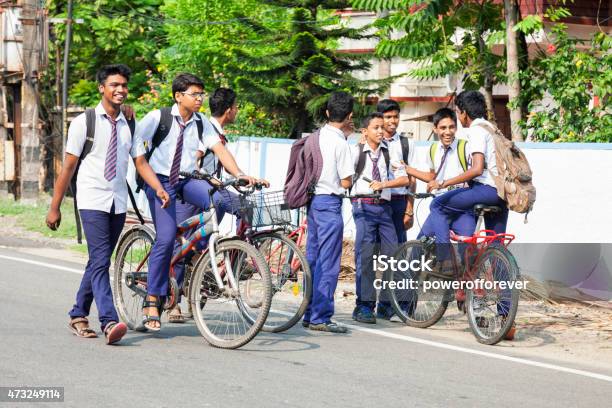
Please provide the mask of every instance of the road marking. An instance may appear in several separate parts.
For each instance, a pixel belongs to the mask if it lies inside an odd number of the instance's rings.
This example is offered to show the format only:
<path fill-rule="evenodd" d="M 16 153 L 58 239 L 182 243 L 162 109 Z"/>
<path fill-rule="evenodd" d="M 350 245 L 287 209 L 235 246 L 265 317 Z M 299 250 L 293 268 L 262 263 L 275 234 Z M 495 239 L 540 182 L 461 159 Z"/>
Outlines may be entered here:
<path fill-rule="evenodd" d="M 76 269 L 48 263 L 36 261 L 15 257 L 8 256 L 4 255 L 0 255 L 0 258 L 10 260 L 26 263 L 38 266 L 42 266 L 47 268 L 65 271 L 75 273 L 82 275 L 84 274 L 84 270 Z"/>
<path fill-rule="evenodd" d="M 587 371 L 570 368 L 552 364 L 534 361 L 523 358 L 515 357 L 463 347 L 448 344 L 395 333 L 392 333 L 377 329 L 372 329 L 342 322 L 342 325 L 353 330 L 381 336 L 398 340 L 426 345 L 433 347 L 471 354 L 532 366 L 593 378 L 605 381 L 612 382 L 612 376 L 605 375 Z M 288 316 L 293 316 L 293 314 L 278 310 L 271 309 L 270 311 L 276 313 Z"/>
<path fill-rule="evenodd" d="M 429 346 L 444 349 L 506 361 L 558 371 L 606 381 L 612 382 L 612 376 L 605 375 L 582 370 L 574 369 L 553 364 L 534 361 L 522 358 L 515 357 L 458 346 L 448 344 L 395 333 L 392 333 L 377 329 L 372 329 L 350 324 L 342 323 L 348 328 L 352 330 L 359 331 L 380 336 Z M 84 271 L 53 264 L 14 257 L 4 255 L 0 255 L 0 259 L 6 259 L 73 273 L 83 275 Z M 270 310 L 276 313 L 292 316 L 292 314 L 277 310 Z"/>
<path fill-rule="evenodd" d="M 365 328 L 364 327 L 343 323 L 343 325 L 350 329 L 394 339 L 415 343 L 426 345 L 438 348 L 476 355 L 527 365 L 568 373 L 610 382 L 612 382 L 612 376 L 605 375 L 587 371 L 570 368 L 552 364 L 534 361 L 522 358 L 515 357 L 463 347 L 432 341 L 410 336 L 387 332 L 382 330 Z"/>

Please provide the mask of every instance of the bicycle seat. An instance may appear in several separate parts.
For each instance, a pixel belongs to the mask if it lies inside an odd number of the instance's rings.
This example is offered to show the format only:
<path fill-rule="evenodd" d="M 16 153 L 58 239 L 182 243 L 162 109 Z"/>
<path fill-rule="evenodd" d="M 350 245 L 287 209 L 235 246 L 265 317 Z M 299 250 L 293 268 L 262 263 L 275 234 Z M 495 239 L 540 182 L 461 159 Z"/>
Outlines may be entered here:
<path fill-rule="evenodd" d="M 490 213 L 498 213 L 502 211 L 502 208 L 498 206 L 489 206 L 482 204 L 476 204 L 473 208 L 475 215 L 479 217 L 479 216 Z"/>

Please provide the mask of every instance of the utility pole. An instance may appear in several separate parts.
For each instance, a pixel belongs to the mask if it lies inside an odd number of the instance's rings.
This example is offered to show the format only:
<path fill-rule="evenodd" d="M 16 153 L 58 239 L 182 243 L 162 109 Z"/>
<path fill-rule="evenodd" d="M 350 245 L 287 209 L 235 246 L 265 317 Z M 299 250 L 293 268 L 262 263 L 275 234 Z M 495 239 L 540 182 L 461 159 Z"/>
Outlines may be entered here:
<path fill-rule="evenodd" d="M 73 11 L 73 1 L 69 0 L 68 3 L 67 14 L 66 29 L 65 46 L 64 51 L 63 72 L 62 95 L 62 161 L 65 155 L 65 149 L 68 127 L 67 115 L 68 93 L 69 56 L 70 52 Z"/>
<path fill-rule="evenodd" d="M 38 0 L 22 0 L 21 22 L 23 29 L 23 46 L 22 60 L 23 78 L 21 82 L 21 118 L 15 118 L 14 126 L 20 128 L 20 136 L 19 146 L 15 146 L 19 157 L 18 174 L 18 184 L 16 188 L 16 195 L 21 199 L 32 199 L 38 196 L 40 186 L 39 175 L 42 165 L 40 158 L 39 122 L 38 89 L 38 78 L 40 55 L 41 51 L 40 30 L 38 15 Z"/>
<path fill-rule="evenodd" d="M 521 106 L 519 105 L 518 100 L 521 90 L 519 75 L 519 64 L 517 38 L 517 33 L 513 29 L 517 23 L 518 15 L 518 7 L 517 0 L 504 0 L 506 27 L 506 42 L 507 68 L 509 103 L 514 106 L 510 110 L 511 133 L 513 141 L 523 141 L 519 122 L 522 118 Z"/>

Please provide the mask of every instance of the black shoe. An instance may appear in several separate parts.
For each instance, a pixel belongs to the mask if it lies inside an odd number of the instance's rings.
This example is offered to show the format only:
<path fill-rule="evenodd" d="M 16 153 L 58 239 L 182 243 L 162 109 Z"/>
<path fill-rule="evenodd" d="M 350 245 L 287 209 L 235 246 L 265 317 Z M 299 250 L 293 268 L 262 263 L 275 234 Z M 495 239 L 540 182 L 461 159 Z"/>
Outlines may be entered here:
<path fill-rule="evenodd" d="M 310 330 L 326 332 L 343 334 L 348 332 L 347 328 L 343 326 L 339 326 L 336 322 L 330 322 L 328 323 L 314 324 L 310 324 L 309 326 Z"/>
<path fill-rule="evenodd" d="M 389 306 L 384 305 L 379 303 L 377 307 L 376 317 L 377 319 L 390 320 L 395 314 L 394 310 Z"/>
<path fill-rule="evenodd" d="M 372 310 L 365 306 L 357 306 L 354 310 L 352 316 L 353 320 L 363 323 L 372 324 L 376 324 L 376 318 L 374 315 Z"/>
<path fill-rule="evenodd" d="M 303 320 L 302 323 L 302 327 L 307 328 L 310 326 L 310 322 Z"/>

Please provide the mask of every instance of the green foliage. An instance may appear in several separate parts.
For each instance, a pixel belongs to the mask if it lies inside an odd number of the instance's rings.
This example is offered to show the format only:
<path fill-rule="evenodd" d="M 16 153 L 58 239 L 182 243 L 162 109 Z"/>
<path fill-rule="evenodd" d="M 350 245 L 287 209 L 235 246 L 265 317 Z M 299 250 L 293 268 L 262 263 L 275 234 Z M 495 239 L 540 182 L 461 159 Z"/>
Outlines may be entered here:
<path fill-rule="evenodd" d="M 504 62 L 502 57 L 492 52 L 492 46 L 504 39 L 504 27 L 502 11 L 502 5 L 492 0 L 467 0 L 458 3 L 452 0 L 351 0 L 353 7 L 360 9 L 386 13 L 375 22 L 380 40 L 376 50 L 378 56 L 385 58 L 401 57 L 414 62 L 418 65 L 407 74 L 417 79 L 431 79 L 443 77 L 450 74 L 466 73 L 465 88 L 478 88 L 484 84 L 487 78 L 492 84 L 504 79 Z"/>
<path fill-rule="evenodd" d="M 91 106 L 100 101 L 95 80 L 95 72 L 103 65 L 113 63 L 124 63 L 134 71 L 130 81 L 130 92 L 128 103 L 133 103 L 148 89 L 146 69 L 157 75 L 156 56 L 160 48 L 165 48 L 166 39 L 162 24 L 158 17 L 162 0 L 98 0 L 94 2 L 74 1 L 74 19 L 80 19 L 84 22 L 73 24 L 73 38 L 70 59 L 70 76 L 69 103 L 83 106 Z M 63 50 L 65 35 L 65 24 L 58 23 L 54 27 L 50 50 L 52 56 L 58 52 L 63 59 Z M 66 18 L 66 1 L 48 0 L 47 5 L 50 17 Z M 48 80 L 47 96 L 51 100 L 53 94 L 61 91 L 55 88 L 52 82 Z M 49 72 L 55 72 L 55 58 L 49 58 L 52 63 Z"/>
<path fill-rule="evenodd" d="M 522 125 L 526 129 L 531 131 L 533 139 L 539 141 L 574 142 L 612 142 L 612 107 L 610 101 L 612 90 L 612 38 L 601 32 L 597 33 L 587 48 L 585 41 L 569 38 L 564 24 L 558 24 L 552 29 L 551 38 L 553 43 L 534 60 L 528 70 L 521 73 L 523 92 L 522 97 L 529 101 L 528 107 L 530 112 L 527 119 Z M 600 99 L 600 106 L 589 110 L 589 104 L 595 95 Z"/>
<path fill-rule="evenodd" d="M 356 110 L 358 115 L 366 110 L 365 101 L 367 96 L 382 93 L 395 78 L 380 80 L 363 80 L 358 78 L 358 72 L 366 73 L 370 68 L 372 55 L 343 53 L 336 50 L 340 39 L 363 39 L 371 37 L 367 32 L 371 27 L 356 29 L 342 25 L 340 19 L 331 12 L 336 9 L 348 7 L 348 2 L 338 1 L 265 1 L 271 10 L 285 15 L 285 23 L 264 28 L 258 34 L 272 46 L 235 50 L 242 64 L 242 74 L 235 78 L 236 87 L 252 101 L 264 106 L 267 112 L 285 118 L 291 126 L 291 138 L 299 137 L 302 132 L 312 131 L 317 124 L 325 120 L 324 107 L 329 94 L 334 91 L 343 90 L 353 94 L 360 103 Z"/>

